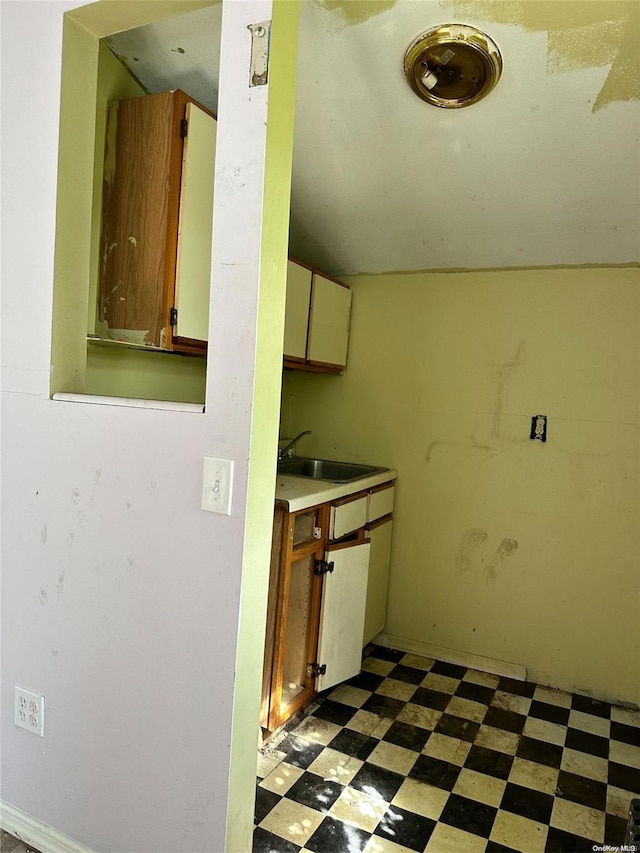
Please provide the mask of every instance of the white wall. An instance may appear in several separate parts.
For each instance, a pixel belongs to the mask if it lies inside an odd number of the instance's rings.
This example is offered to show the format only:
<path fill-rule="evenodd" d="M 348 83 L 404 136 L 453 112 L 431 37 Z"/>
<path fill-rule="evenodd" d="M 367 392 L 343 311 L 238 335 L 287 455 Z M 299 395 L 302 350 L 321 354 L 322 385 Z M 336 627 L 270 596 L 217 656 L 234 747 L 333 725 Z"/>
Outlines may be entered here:
<path fill-rule="evenodd" d="M 99 851 L 221 851 L 224 847 L 242 571 L 255 370 L 258 295 L 261 176 L 266 93 L 237 105 L 233 125 L 251 128 L 242 146 L 224 138 L 223 106 L 220 110 L 219 147 L 228 153 L 227 174 L 250 167 L 257 183 L 240 199 L 254 210 L 233 266 L 235 298 L 226 297 L 224 258 L 215 259 L 211 333 L 210 365 L 205 414 L 98 406 L 50 401 L 51 324 L 62 15 L 77 2 L 3 3 L 2 35 L 3 365 L 2 422 L 2 799 Z M 202 459 L 209 454 L 236 460 L 233 510 L 230 518 L 200 511 Z M 13 725 L 13 685 L 22 685 L 46 695 L 45 737 L 41 739 Z M 229 38 L 243 38 L 251 15 L 269 13 L 268 3 L 238 3 Z M 248 797 L 239 809 L 240 823 L 250 827 L 252 803 Z M 268 575 L 268 546 L 264 558 L 252 554 L 257 574 Z M 277 342 L 263 344 L 262 355 L 278 365 Z M 268 542 L 264 508 L 256 520 L 258 538 Z M 233 180 L 228 179 L 229 192 L 215 195 L 234 211 Z M 253 625 L 256 659 L 260 656 L 259 625 Z M 236 50 L 238 73 L 246 74 L 241 52 Z M 277 429 L 277 400 L 273 405 L 274 443 Z M 267 497 L 274 480 L 261 484 Z M 231 329 L 242 329 L 229 346 Z"/>

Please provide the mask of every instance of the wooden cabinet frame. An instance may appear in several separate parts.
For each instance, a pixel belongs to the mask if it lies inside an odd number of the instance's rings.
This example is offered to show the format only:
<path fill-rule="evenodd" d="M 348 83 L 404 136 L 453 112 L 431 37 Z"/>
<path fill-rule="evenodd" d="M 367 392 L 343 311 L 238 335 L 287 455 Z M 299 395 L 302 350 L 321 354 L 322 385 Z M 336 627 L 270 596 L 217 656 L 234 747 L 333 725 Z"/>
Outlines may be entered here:
<path fill-rule="evenodd" d="M 312 537 L 294 545 L 295 524 L 298 517 L 313 511 L 317 511 L 317 526 L 325 531 L 327 510 L 324 506 L 310 508 L 297 513 L 287 513 L 286 509 L 276 505 L 274 520 L 274 535 L 272 543 L 272 568 L 269 586 L 260 724 L 272 732 L 310 700 L 315 691 L 316 677 L 314 673 L 307 672 L 304 686 L 291 701 L 283 703 L 283 678 L 287 644 L 286 616 L 290 599 L 292 570 L 295 563 L 305 558 L 311 559 L 311 573 L 316 560 L 322 561 L 324 553 L 324 538 L 316 539 Z M 304 652 L 307 664 L 314 664 L 316 660 L 322 585 L 321 575 L 312 574 L 308 614 L 309 628 Z"/>

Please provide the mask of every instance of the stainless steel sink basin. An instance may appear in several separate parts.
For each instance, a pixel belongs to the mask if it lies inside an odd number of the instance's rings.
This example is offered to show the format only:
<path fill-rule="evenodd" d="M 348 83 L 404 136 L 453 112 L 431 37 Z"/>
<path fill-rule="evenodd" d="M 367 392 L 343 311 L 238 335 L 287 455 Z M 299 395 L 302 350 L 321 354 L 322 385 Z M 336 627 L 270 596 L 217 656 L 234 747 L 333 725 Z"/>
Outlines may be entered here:
<path fill-rule="evenodd" d="M 278 473 L 315 479 L 338 483 L 345 483 L 364 478 L 374 474 L 388 470 L 387 468 L 344 462 L 301 457 L 283 460 L 278 463 Z"/>

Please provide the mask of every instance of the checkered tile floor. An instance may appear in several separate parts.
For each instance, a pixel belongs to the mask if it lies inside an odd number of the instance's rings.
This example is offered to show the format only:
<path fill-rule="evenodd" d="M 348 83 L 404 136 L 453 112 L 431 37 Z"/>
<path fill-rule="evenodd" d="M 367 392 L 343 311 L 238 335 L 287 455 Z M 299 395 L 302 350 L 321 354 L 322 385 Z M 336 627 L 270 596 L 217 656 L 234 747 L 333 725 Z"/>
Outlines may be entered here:
<path fill-rule="evenodd" d="M 595 845 L 624 845 L 630 800 L 640 796 L 640 713 L 579 696 L 374 646 L 364 660 L 361 674 L 332 690 L 290 731 L 268 743 L 259 757 L 253 853 L 293 853 L 300 850 L 321 853 L 401 853 L 405 851 L 472 853 L 479 851 L 592 851 Z"/>

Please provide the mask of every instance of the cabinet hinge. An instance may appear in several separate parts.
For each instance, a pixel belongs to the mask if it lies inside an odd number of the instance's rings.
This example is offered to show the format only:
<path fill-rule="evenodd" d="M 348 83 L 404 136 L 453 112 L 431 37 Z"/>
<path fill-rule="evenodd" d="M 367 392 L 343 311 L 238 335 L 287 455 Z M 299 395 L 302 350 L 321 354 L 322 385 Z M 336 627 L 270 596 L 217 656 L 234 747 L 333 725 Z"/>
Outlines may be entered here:
<path fill-rule="evenodd" d="M 325 675 L 327 668 L 325 664 L 320 665 L 320 664 L 314 662 L 307 665 L 307 678 L 316 678 L 321 675 Z"/>
<path fill-rule="evenodd" d="M 170 325 L 173 326 L 177 325 L 178 312 L 176 308 L 174 307 L 170 309 Z"/>
<path fill-rule="evenodd" d="M 328 573 L 332 573 L 334 570 L 334 561 L 329 562 L 324 560 L 316 560 L 314 566 L 314 574 L 319 576 Z"/>
<path fill-rule="evenodd" d="M 188 132 L 188 123 L 187 119 L 182 119 L 180 123 L 180 138 L 183 140 L 187 138 Z"/>

